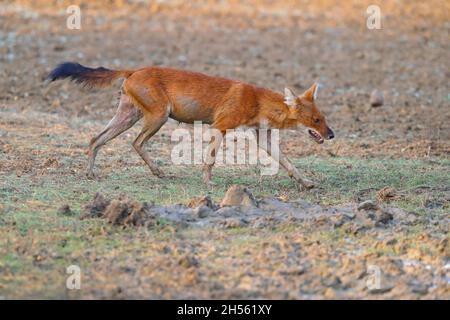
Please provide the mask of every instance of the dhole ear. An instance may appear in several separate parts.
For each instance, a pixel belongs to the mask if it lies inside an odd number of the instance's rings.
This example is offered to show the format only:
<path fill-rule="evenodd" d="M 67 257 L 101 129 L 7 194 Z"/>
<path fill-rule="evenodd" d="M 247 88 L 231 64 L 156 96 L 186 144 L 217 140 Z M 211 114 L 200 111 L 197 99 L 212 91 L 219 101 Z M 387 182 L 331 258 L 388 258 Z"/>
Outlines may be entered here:
<path fill-rule="evenodd" d="M 296 102 L 295 101 L 297 97 L 296 96 L 292 90 L 286 87 L 284 90 L 284 100 L 285 104 L 289 106 L 294 107 L 296 106 Z"/>
<path fill-rule="evenodd" d="M 320 86 L 318 83 L 314 83 L 310 88 L 303 93 L 302 97 L 307 100 L 312 102 L 316 100 L 317 98 L 318 91 Z"/>

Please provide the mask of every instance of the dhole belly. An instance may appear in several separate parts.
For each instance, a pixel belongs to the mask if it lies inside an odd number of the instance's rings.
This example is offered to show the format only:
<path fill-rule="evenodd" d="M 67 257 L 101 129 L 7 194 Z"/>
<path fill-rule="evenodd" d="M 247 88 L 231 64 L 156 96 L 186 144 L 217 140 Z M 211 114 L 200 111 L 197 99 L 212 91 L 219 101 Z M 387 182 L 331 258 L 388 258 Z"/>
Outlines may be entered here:
<path fill-rule="evenodd" d="M 201 121 L 205 123 L 209 124 L 213 122 L 213 108 L 201 105 L 198 101 L 190 97 L 186 96 L 175 97 L 170 117 L 178 121 L 188 123 L 192 123 L 195 121 Z"/>

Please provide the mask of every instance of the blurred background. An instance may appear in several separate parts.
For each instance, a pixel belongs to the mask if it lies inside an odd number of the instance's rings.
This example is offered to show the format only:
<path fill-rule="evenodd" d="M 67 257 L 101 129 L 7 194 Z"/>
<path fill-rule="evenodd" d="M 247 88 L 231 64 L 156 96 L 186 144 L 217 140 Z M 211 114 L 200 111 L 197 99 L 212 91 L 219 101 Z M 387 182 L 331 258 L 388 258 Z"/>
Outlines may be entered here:
<path fill-rule="evenodd" d="M 381 29 L 367 29 L 367 8 L 373 1 L 203 1 L 124 1 L 1 1 L 0 9 L 0 108 L 17 111 L 28 110 L 56 113 L 66 116 L 78 115 L 87 119 L 108 119 L 113 115 L 118 83 L 114 89 L 80 94 L 80 89 L 67 83 L 54 85 L 50 90 L 41 82 L 52 67 L 63 61 L 76 61 L 89 66 L 115 68 L 134 68 L 154 65 L 181 68 L 242 80 L 279 91 L 288 85 L 300 94 L 316 80 L 324 85 L 319 101 L 339 139 L 326 149 L 309 143 L 304 149 L 290 151 L 300 154 L 314 153 L 348 155 L 356 151 L 364 155 L 384 155 L 418 157 L 449 153 L 450 121 L 449 64 L 450 58 L 449 19 L 450 5 L 448 1 L 383 1 L 378 3 L 382 15 Z M 71 30 L 66 27 L 68 5 L 79 5 L 81 12 L 81 30 Z M 385 103 L 379 108 L 370 108 L 370 95 L 373 90 L 381 91 Z"/>

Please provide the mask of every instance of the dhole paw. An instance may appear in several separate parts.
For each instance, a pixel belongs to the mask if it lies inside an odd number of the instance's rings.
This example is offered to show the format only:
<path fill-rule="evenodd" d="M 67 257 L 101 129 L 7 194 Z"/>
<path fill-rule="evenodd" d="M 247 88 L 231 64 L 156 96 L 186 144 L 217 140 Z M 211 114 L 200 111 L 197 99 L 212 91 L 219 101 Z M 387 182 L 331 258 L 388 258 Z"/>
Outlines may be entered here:
<path fill-rule="evenodd" d="M 309 190 L 315 187 L 316 185 L 313 181 L 306 179 L 297 180 L 297 184 L 300 190 Z"/>
<path fill-rule="evenodd" d="M 157 168 L 153 168 L 155 169 L 152 169 L 152 173 L 157 177 L 161 179 L 165 177 L 165 175 L 163 171 Z"/>
<path fill-rule="evenodd" d="M 91 170 L 92 171 L 87 171 L 86 174 L 87 179 L 92 180 L 99 180 L 98 176 Z"/>

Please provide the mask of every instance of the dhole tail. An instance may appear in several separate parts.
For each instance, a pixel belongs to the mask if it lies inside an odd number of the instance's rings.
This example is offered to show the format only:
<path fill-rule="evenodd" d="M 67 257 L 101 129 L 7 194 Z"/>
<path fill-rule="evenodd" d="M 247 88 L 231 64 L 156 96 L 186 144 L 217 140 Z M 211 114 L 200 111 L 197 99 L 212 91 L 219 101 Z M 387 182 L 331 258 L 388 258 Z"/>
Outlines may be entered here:
<path fill-rule="evenodd" d="M 76 83 L 81 84 L 85 87 L 92 88 L 98 87 L 100 88 L 110 86 L 116 79 L 123 78 L 127 78 L 136 71 L 132 70 L 111 70 L 103 67 L 93 68 L 86 67 L 78 63 L 70 62 L 64 62 L 51 71 L 47 78 L 51 82 L 56 80 L 68 78 Z"/>

